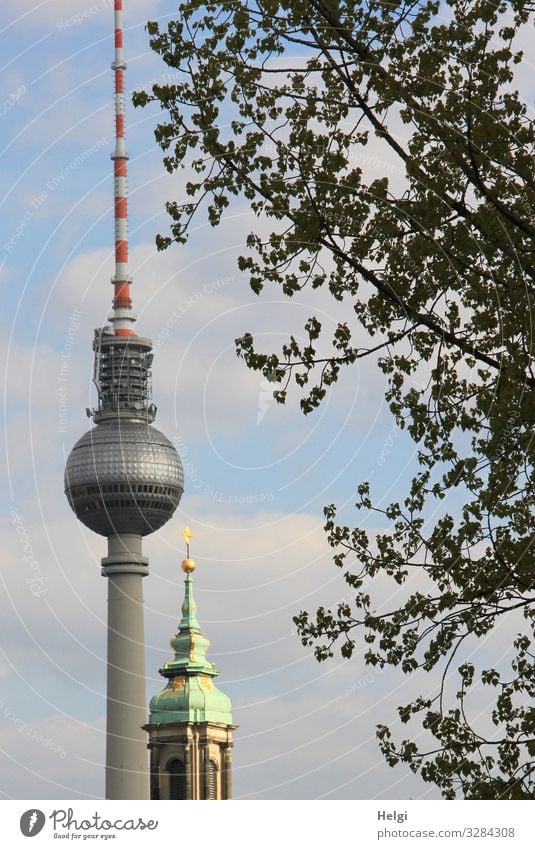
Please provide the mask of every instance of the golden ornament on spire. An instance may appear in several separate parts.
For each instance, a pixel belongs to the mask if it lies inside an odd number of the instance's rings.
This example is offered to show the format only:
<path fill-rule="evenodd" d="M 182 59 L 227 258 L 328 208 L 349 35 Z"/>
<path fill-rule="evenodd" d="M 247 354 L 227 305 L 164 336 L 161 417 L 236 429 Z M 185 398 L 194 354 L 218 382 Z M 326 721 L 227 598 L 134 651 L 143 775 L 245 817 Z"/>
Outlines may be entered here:
<path fill-rule="evenodd" d="M 194 560 L 190 558 L 190 542 L 193 536 L 193 535 L 189 527 L 187 525 L 182 534 L 187 546 L 187 557 L 183 560 L 182 565 L 182 570 L 188 574 L 194 571 L 196 567 L 196 564 Z"/>

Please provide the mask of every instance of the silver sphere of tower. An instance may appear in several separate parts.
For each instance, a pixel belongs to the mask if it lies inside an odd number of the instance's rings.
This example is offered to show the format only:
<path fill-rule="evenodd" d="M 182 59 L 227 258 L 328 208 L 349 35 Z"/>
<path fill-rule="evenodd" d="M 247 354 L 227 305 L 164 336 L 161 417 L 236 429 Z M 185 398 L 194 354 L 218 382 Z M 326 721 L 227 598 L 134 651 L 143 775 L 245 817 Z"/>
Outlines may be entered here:
<path fill-rule="evenodd" d="M 147 535 L 157 530 L 169 520 L 177 507 L 184 489 L 182 464 L 172 443 L 157 429 L 145 423 L 118 419 L 98 425 L 86 433 L 75 445 L 69 456 L 65 471 L 65 491 L 70 505 L 79 520 L 92 530 L 104 536 L 127 534 Z"/>
<path fill-rule="evenodd" d="M 155 414 L 154 405 L 148 405 L 150 386 L 151 345 L 149 341 L 138 336 L 122 339 L 98 330 L 95 337 L 96 366 L 95 370 L 99 401 L 98 409 L 91 412 L 97 425 L 80 438 L 69 455 L 65 470 L 65 492 L 69 503 L 79 520 L 93 531 L 106 537 L 133 534 L 144 536 L 157 530 L 169 520 L 178 506 L 184 487 L 183 467 L 175 448 L 167 437 L 150 424 Z"/>

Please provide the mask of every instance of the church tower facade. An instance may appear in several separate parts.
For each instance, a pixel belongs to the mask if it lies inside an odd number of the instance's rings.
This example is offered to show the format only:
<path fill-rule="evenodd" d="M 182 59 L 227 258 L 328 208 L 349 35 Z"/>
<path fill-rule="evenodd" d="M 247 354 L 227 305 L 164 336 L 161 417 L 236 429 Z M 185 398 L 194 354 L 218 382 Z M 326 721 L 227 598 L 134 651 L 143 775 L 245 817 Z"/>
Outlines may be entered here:
<path fill-rule="evenodd" d="M 188 545 L 188 556 L 181 565 L 186 575 L 182 616 L 177 633 L 171 640 L 174 656 L 173 660 L 165 663 L 159 671 L 168 680 L 165 688 L 151 699 L 149 721 L 145 728 L 149 738 L 148 746 L 150 753 L 150 798 L 154 800 L 222 800 L 232 798 L 232 732 L 237 727 L 232 724 L 231 700 L 214 685 L 214 677 L 219 674 L 214 664 L 206 659 L 206 652 L 210 644 L 198 621 L 193 593 L 192 573 L 196 564 L 189 556 L 189 530 L 185 534 Z"/>

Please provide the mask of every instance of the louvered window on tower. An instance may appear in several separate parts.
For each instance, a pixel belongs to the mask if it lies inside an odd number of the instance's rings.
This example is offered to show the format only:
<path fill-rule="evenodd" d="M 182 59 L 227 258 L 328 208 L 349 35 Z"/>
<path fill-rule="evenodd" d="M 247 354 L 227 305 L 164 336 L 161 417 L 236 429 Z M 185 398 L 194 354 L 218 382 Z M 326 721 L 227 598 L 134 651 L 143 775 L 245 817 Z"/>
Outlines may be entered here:
<path fill-rule="evenodd" d="M 184 765 L 182 761 L 175 759 L 169 764 L 170 784 L 170 800 L 186 800 L 186 785 Z"/>
<path fill-rule="evenodd" d="M 208 776 L 208 800 L 217 800 L 217 767 L 216 763 L 212 760 L 209 761 Z"/>

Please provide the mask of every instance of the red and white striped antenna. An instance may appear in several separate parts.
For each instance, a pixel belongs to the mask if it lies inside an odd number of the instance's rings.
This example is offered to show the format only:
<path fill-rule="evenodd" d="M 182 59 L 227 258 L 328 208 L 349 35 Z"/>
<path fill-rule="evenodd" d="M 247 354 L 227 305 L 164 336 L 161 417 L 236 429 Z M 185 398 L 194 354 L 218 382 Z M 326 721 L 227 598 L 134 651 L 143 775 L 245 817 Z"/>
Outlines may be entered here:
<path fill-rule="evenodd" d="M 123 55 L 123 27 L 122 20 L 123 0 L 114 0 L 115 38 L 115 57 L 111 67 L 115 74 L 115 121 L 116 135 L 115 150 L 111 157 L 114 162 L 115 267 L 115 275 L 112 281 L 114 288 L 113 310 L 110 319 L 116 336 L 135 336 L 133 325 L 135 321 L 130 294 L 131 278 L 128 274 L 128 232 L 127 209 L 127 166 L 128 156 L 125 149 L 125 128 L 124 73 L 126 66 Z"/>

